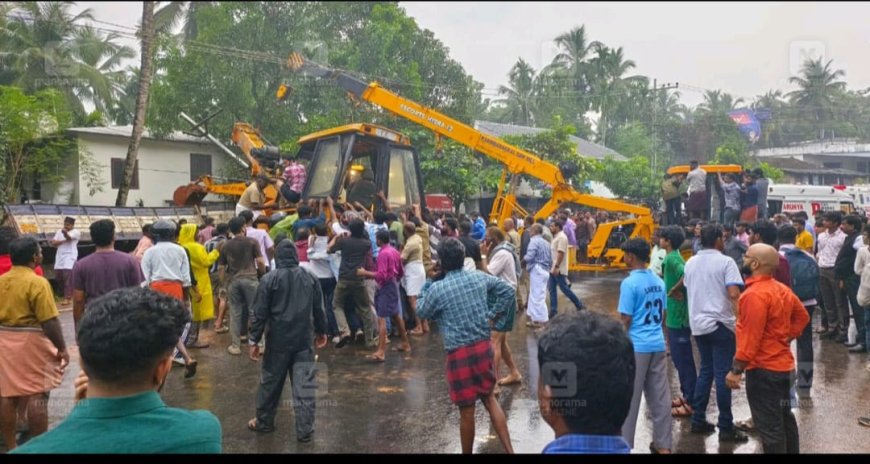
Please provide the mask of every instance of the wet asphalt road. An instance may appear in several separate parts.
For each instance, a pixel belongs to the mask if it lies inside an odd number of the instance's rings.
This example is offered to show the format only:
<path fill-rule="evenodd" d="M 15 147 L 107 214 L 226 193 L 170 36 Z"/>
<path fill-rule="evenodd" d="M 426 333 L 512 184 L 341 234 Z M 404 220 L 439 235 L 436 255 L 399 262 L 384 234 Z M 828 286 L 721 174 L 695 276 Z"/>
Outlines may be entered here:
<path fill-rule="evenodd" d="M 286 385 L 276 419 L 275 433 L 259 434 L 247 430 L 246 423 L 254 414 L 259 365 L 248 358 L 245 350 L 241 356 L 228 355 L 229 334 L 216 335 L 208 330 L 203 340 L 213 343 L 206 349 L 191 351 L 199 362 L 198 374 L 187 381 L 180 366 L 173 369 L 162 393 L 169 406 L 210 410 L 220 419 L 223 429 L 223 448 L 226 453 L 460 453 L 458 410 L 449 400 L 444 370 L 445 356 L 437 333 L 413 338 L 411 355 L 389 351 L 386 362 L 375 364 L 364 358 L 370 351 L 358 343 L 336 351 L 331 345 L 318 351 L 320 366 L 314 441 L 300 445 L 295 438 L 289 380 Z M 844 346 L 815 338 L 815 379 L 812 406 L 794 409 L 799 424 L 802 453 L 870 453 L 870 429 L 857 425 L 858 415 L 870 415 L 870 372 L 864 370 L 866 355 L 848 354 Z M 524 326 L 525 316 L 518 316 L 515 329 L 509 336 L 510 348 L 525 380 L 519 385 L 504 387 L 498 400 L 505 412 L 514 449 L 517 453 L 539 453 L 555 435 L 540 416 L 537 401 L 536 336 Z M 760 441 L 753 436 L 747 444 L 719 444 L 717 434 L 702 436 L 689 433 L 689 419 L 674 419 L 674 453 L 761 453 Z M 573 289 L 591 310 L 614 316 L 621 274 L 597 275 L 573 276 Z M 77 349 L 71 348 L 72 362 L 61 387 L 52 392 L 50 403 L 50 427 L 56 425 L 72 409 L 72 383 L 79 370 Z M 500 453 L 504 451 L 492 430 L 486 410 L 478 402 L 474 453 Z M 643 401 L 633 453 L 647 453 L 651 438 L 651 423 Z M 736 421 L 750 417 L 744 389 L 733 394 L 733 414 Z M 72 315 L 68 310 L 61 315 L 67 341 L 73 340 Z M 708 410 L 708 421 L 716 423 L 715 389 Z M 679 392 L 676 371 L 669 365 L 672 392 Z M 560 311 L 573 311 L 572 305 L 560 294 Z M 816 316 L 813 327 L 820 325 Z"/>

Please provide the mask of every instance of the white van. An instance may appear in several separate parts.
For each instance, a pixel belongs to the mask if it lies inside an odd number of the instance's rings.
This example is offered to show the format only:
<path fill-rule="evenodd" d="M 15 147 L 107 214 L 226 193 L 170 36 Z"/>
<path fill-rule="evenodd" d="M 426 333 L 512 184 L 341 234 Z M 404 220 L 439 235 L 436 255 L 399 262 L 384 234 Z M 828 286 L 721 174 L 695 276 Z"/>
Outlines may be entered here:
<path fill-rule="evenodd" d="M 770 216 L 780 213 L 792 214 L 802 210 L 806 213 L 812 219 L 818 212 L 839 211 L 847 214 L 859 211 L 851 195 L 832 187 L 824 186 L 802 185 L 770 184 L 768 194 L 768 212 Z"/>
<path fill-rule="evenodd" d="M 870 214 L 870 185 L 856 185 L 852 186 L 835 186 L 836 189 L 843 191 L 852 197 L 858 208 L 864 211 L 865 215 Z"/>

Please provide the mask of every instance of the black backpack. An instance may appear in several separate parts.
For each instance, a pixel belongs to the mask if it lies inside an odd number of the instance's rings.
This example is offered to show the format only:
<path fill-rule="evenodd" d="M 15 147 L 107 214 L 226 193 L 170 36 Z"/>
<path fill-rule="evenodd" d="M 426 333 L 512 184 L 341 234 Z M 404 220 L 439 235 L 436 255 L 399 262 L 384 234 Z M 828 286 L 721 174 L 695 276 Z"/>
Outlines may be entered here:
<path fill-rule="evenodd" d="M 786 250 L 785 254 L 789 265 L 792 281 L 792 290 L 801 301 L 809 300 L 817 297 L 819 293 L 819 268 L 815 260 L 802 250 L 793 247 L 792 249 Z"/>

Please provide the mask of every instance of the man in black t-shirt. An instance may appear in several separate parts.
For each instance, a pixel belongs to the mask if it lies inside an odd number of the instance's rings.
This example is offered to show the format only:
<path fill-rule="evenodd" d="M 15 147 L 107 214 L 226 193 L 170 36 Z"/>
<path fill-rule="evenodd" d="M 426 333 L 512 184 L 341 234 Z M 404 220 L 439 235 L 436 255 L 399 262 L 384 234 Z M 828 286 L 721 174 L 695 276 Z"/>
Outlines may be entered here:
<path fill-rule="evenodd" d="M 328 253 L 341 252 L 341 263 L 339 267 L 339 275 L 333 299 L 333 307 L 340 334 L 340 340 L 335 346 L 340 348 L 346 345 L 351 339 L 351 334 L 347 321 L 346 313 L 347 309 L 345 303 L 348 297 L 352 299 L 356 313 L 363 322 L 365 339 L 370 346 L 375 346 L 372 342 L 374 338 L 374 322 L 373 315 L 370 309 L 372 302 L 366 289 L 364 278 L 357 275 L 357 270 L 361 268 L 371 269 L 372 254 L 371 242 L 366 235 L 364 222 L 359 219 L 353 219 L 348 225 L 350 236 L 334 236 L 328 247 Z"/>
<path fill-rule="evenodd" d="M 220 267 L 220 280 L 226 284 L 230 307 L 230 327 L 232 343 L 228 348 L 228 352 L 233 355 L 241 355 L 240 343 L 243 336 L 247 340 L 248 324 L 258 285 L 258 275 L 265 273 L 266 264 L 257 241 L 245 236 L 245 219 L 238 217 L 229 220 L 229 229 L 235 238 L 223 242 L 220 247 L 220 257 L 218 263 Z"/>

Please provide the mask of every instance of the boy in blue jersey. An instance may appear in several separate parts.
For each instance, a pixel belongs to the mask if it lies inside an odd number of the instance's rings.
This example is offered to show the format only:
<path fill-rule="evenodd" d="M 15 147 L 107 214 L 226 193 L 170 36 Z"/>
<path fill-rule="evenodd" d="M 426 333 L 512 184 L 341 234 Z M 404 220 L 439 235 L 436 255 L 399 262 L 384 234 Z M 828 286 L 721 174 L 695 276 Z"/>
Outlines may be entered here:
<path fill-rule="evenodd" d="M 655 454 L 670 454 L 672 435 L 671 401 L 667 376 L 667 358 L 662 323 L 665 317 L 667 299 L 664 282 L 648 266 L 651 249 L 649 244 L 642 239 L 637 238 L 627 241 L 622 247 L 625 263 L 631 271 L 628 277 L 621 283 L 618 309 L 623 323 L 633 344 L 636 366 L 632 401 L 628 416 L 623 424 L 622 433 L 629 446 L 634 447 L 634 437 L 639 410 L 641 395 L 645 396 L 652 416 L 653 428 L 653 440 L 649 450 Z"/>

